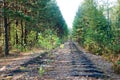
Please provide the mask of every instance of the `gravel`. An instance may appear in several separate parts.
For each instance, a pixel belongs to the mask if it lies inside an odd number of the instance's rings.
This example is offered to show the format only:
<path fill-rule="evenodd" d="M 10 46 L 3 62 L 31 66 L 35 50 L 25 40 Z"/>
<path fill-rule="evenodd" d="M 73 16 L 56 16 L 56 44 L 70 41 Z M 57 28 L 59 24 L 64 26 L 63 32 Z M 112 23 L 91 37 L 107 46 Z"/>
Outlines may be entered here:
<path fill-rule="evenodd" d="M 103 57 L 95 55 L 85 51 L 84 49 L 79 46 L 79 44 L 74 42 L 75 45 L 77 45 L 78 49 L 83 52 L 86 56 L 88 58 L 99 68 L 103 71 L 105 71 L 103 72 L 111 78 L 107 80 L 120 80 L 120 75 L 114 73 L 114 69 L 113 71 L 112 66 L 113 64 L 110 62 L 106 61 Z"/>
<path fill-rule="evenodd" d="M 6 78 L 2 80 L 6 80 L 8 78 L 9 78 L 8 80 L 120 80 L 120 75 L 115 74 L 112 68 L 112 63 L 109 62 L 104 60 L 101 56 L 97 56 L 90 53 L 85 52 L 78 44 L 74 42 L 69 41 L 64 44 L 64 48 L 57 48 L 52 51 L 52 55 L 49 55 L 47 54 L 43 56 L 38 55 L 40 54 L 34 56 L 34 55 L 26 59 L 13 62 L 13 64 L 9 64 L 8 66 L 3 66 L 3 72 L 1 68 L 1 72 L 3 73 L 0 73 L 0 80 L 3 78 Z M 40 76 L 38 71 L 40 66 L 42 66 L 45 71 L 46 72 L 42 75 L 44 76 Z M 4 69 L 9 69 L 8 72 Z M 13 68 L 14 66 L 14 70 Z"/>

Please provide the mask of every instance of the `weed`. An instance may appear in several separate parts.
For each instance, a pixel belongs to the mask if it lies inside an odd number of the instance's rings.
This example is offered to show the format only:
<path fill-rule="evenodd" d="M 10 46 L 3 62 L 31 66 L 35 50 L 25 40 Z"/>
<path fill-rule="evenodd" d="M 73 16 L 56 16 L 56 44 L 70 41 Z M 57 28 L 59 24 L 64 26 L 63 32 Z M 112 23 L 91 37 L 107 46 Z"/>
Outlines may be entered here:
<path fill-rule="evenodd" d="M 20 70 L 26 70 L 26 68 L 22 66 L 21 65 Z"/>
<path fill-rule="evenodd" d="M 45 70 L 43 66 L 40 66 L 38 72 L 40 76 L 44 76 L 43 75 L 45 72 Z"/>
<path fill-rule="evenodd" d="M 63 49 L 64 48 L 64 44 L 61 44 L 60 47 L 61 48 Z"/>

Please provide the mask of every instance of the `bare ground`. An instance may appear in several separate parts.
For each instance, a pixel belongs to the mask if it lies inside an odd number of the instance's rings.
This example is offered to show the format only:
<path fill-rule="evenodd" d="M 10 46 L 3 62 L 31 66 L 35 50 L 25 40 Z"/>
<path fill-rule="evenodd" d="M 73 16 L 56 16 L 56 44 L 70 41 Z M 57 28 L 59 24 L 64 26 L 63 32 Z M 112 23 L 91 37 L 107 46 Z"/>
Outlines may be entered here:
<path fill-rule="evenodd" d="M 112 63 L 110 63 L 104 60 L 102 57 L 93 55 L 89 53 L 87 53 L 75 43 L 70 41 L 69 41 L 64 44 L 64 48 L 58 48 L 54 50 L 53 50 L 51 54 L 50 53 L 38 54 L 33 56 L 33 55 L 28 57 L 24 57 L 21 59 L 18 58 L 18 59 L 14 61 L 14 59 L 7 65 L 1 66 L 0 71 L 0 80 L 120 80 L 120 76 L 115 74 L 114 73 L 112 69 Z M 42 66 L 45 72 L 41 76 L 39 73 L 39 68 Z"/>

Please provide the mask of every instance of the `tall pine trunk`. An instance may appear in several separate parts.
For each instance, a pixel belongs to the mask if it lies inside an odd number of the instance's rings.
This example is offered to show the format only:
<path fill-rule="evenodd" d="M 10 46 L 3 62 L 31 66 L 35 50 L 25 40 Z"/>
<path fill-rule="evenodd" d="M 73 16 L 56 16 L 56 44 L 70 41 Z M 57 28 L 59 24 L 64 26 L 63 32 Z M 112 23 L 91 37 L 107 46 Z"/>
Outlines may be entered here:
<path fill-rule="evenodd" d="M 16 19 L 16 44 L 20 43 L 19 42 L 18 39 L 18 35 L 17 31 L 18 21 Z"/>
<path fill-rule="evenodd" d="M 24 40 L 23 42 L 24 33 L 23 22 L 21 19 L 21 46 L 24 46 Z"/>
<path fill-rule="evenodd" d="M 4 23 L 5 35 L 5 56 L 9 55 L 9 51 L 8 44 L 9 41 L 8 36 L 8 31 L 7 27 L 8 29 L 7 23 L 7 19 L 8 18 L 4 17 Z"/>
<path fill-rule="evenodd" d="M 36 42 L 38 42 L 38 30 L 36 33 Z"/>
<path fill-rule="evenodd" d="M 27 44 L 27 34 L 28 32 L 26 27 L 27 25 L 25 22 L 25 26 L 24 35 L 24 44 L 28 45 Z"/>
<path fill-rule="evenodd" d="M 8 56 L 9 55 L 9 51 L 8 42 L 9 42 L 8 37 L 8 27 L 7 23 L 6 10 L 5 12 L 6 5 L 5 0 L 4 1 L 4 24 L 5 36 L 5 56 Z"/>
<path fill-rule="evenodd" d="M 9 55 L 9 51 L 8 44 L 9 40 L 8 39 L 8 27 L 7 23 L 7 19 L 4 15 L 4 23 L 5 35 L 5 56 Z"/>

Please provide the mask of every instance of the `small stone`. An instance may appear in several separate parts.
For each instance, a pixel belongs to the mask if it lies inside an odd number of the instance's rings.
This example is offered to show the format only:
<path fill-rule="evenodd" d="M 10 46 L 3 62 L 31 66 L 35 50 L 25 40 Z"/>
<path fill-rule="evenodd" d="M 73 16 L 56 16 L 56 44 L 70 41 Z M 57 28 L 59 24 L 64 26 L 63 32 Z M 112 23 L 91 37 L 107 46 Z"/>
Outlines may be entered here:
<path fill-rule="evenodd" d="M 13 76 L 13 73 L 10 73 L 6 76 Z"/>
<path fill-rule="evenodd" d="M 2 74 L 1 77 L 7 77 L 7 74 Z"/>
<path fill-rule="evenodd" d="M 12 78 L 12 76 L 7 76 L 6 78 L 7 80 L 11 80 Z"/>
<path fill-rule="evenodd" d="M 4 67 L 0 68 L 0 71 L 5 71 L 7 69 L 6 66 L 2 66 Z"/>

